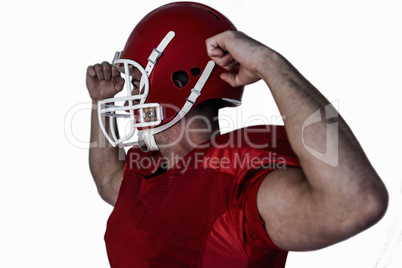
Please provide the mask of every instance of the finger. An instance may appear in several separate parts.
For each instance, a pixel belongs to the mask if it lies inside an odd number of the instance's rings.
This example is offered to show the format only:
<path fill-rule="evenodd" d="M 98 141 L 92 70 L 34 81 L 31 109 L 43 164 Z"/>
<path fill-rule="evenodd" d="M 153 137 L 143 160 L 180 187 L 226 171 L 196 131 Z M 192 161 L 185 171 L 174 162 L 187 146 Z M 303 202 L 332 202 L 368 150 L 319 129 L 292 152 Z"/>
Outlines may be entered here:
<path fill-rule="evenodd" d="M 108 81 L 110 80 L 112 76 L 111 71 L 111 65 L 107 62 L 103 61 L 105 62 L 102 62 L 102 63 L 104 78 L 107 82 Z"/>
<path fill-rule="evenodd" d="M 140 81 L 141 77 L 142 77 L 142 73 L 141 72 L 138 68 L 134 68 L 132 72 L 131 71 L 131 75 L 135 82 L 136 81 Z"/>
<path fill-rule="evenodd" d="M 120 77 L 120 73 L 117 68 L 116 66 L 112 66 L 111 70 L 112 72 L 112 77 Z"/>
<path fill-rule="evenodd" d="M 235 33 L 232 31 L 227 31 L 212 37 L 206 40 L 207 52 L 211 59 L 218 65 L 226 69 L 227 70 L 232 71 L 237 69 L 239 65 L 232 55 L 226 47 L 226 41 L 233 37 Z"/>
<path fill-rule="evenodd" d="M 87 75 L 93 78 L 94 78 L 96 77 L 96 73 L 93 66 L 91 65 L 87 67 Z"/>
<path fill-rule="evenodd" d="M 228 72 L 226 73 L 222 73 L 220 77 L 221 77 L 221 79 L 228 83 L 233 87 L 237 87 L 241 85 L 238 81 L 238 75 L 236 73 L 232 73 Z"/>
<path fill-rule="evenodd" d="M 227 51 L 224 40 L 225 32 L 224 32 L 207 39 L 206 42 L 207 52 L 210 57 L 222 57 L 225 53 L 225 51 Z"/>
<path fill-rule="evenodd" d="M 121 77 L 114 77 L 113 76 L 112 81 L 114 84 L 115 93 L 116 93 L 120 92 L 123 88 L 125 83 L 125 80 Z"/>
<path fill-rule="evenodd" d="M 103 67 L 102 65 L 98 64 L 97 63 L 94 67 L 97 77 L 100 80 L 104 80 Z"/>
<path fill-rule="evenodd" d="M 208 52 L 208 55 L 212 58 L 219 58 L 225 55 L 226 51 L 225 52 L 222 48 L 218 47 L 213 47 L 215 48 L 211 48 Z"/>
<path fill-rule="evenodd" d="M 228 53 L 222 57 L 216 60 L 216 63 L 220 66 L 229 71 L 233 71 L 237 69 L 238 69 L 239 63 Z"/>

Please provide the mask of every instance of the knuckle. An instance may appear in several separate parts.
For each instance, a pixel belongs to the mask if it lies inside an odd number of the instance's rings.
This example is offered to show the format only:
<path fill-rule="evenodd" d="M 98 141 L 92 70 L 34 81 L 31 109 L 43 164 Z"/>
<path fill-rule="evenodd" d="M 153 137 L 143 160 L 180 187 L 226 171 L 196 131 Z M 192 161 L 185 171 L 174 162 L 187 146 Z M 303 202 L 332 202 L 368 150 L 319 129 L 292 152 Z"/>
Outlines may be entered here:
<path fill-rule="evenodd" d="M 110 66 L 103 66 L 103 70 L 105 73 L 109 73 L 111 71 Z"/>
<path fill-rule="evenodd" d="M 105 62 L 102 62 L 103 71 L 107 73 L 109 73 L 111 70 L 111 65 L 107 62 L 103 61 Z"/>
<path fill-rule="evenodd" d="M 88 66 L 87 69 L 86 74 L 87 72 L 87 75 L 92 77 L 96 74 L 95 73 L 93 66 Z"/>
<path fill-rule="evenodd" d="M 98 72 L 99 72 L 103 69 L 101 65 L 97 64 L 94 66 L 95 71 Z"/>

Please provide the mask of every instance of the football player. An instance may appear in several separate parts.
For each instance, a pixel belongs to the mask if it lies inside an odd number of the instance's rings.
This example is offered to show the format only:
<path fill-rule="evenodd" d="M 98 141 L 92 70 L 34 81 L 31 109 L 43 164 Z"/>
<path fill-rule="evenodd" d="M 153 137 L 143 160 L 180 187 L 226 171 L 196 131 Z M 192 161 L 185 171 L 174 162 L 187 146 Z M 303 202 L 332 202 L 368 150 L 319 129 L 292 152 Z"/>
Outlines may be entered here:
<path fill-rule="evenodd" d="M 284 267 L 288 251 L 301 251 L 319 249 L 346 239 L 362 231 L 379 221 L 385 212 L 388 200 L 387 191 L 347 124 L 323 95 L 296 70 L 282 55 L 242 33 L 223 15 L 210 7 L 197 3 L 179 2 L 165 5 L 146 15 L 133 30 L 122 52 L 117 52 L 112 63 L 105 62 L 87 67 L 87 87 L 96 108 L 92 113 L 91 136 L 90 167 L 101 197 L 115 207 L 108 221 L 105 239 L 111 267 Z M 285 121 L 285 126 L 268 125 L 248 127 L 224 134 L 220 133 L 218 115 L 219 108 L 240 105 L 244 87 L 261 79 L 267 84 Z M 131 146 L 125 156 L 124 146 Z M 104 144 L 103 134 L 111 145 Z"/>

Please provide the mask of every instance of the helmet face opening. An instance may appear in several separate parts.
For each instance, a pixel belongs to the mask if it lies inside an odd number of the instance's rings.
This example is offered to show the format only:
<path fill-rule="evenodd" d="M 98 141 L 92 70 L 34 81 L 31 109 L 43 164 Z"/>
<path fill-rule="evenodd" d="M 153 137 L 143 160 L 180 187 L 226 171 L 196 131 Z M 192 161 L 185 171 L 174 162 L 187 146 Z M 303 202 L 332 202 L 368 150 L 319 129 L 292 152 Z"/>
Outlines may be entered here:
<path fill-rule="evenodd" d="M 98 114 L 102 131 L 112 145 L 126 145 L 123 143 L 133 137 L 136 129 L 142 127 L 153 127 L 159 125 L 162 121 L 164 117 L 164 109 L 159 103 L 145 103 L 149 90 L 149 82 L 147 73 L 143 67 L 137 62 L 130 60 L 115 58 L 113 63 L 123 75 L 125 79 L 125 87 L 123 90 L 123 96 L 119 96 L 99 101 L 98 106 Z M 109 118 L 110 134 L 107 131 L 102 119 L 103 116 Z M 118 134 L 124 133 L 120 138 Z"/>
<path fill-rule="evenodd" d="M 168 4 L 154 10 L 144 17 L 134 29 L 128 39 L 123 52 L 116 54 L 113 63 L 119 70 L 126 81 L 122 96 L 100 101 L 98 111 L 102 130 L 112 145 L 131 145 L 139 143 L 126 142 L 133 137 L 136 129 L 141 132 L 146 130 L 149 135 L 139 135 L 139 142 L 144 137 L 154 143 L 153 134 L 160 132 L 172 126 L 180 120 L 193 106 L 210 99 L 223 99 L 227 106 L 236 106 L 240 104 L 243 91 L 243 87 L 233 88 L 221 79 L 220 74 L 226 70 L 211 62 L 206 50 L 205 39 L 227 30 L 235 30 L 234 26 L 227 18 L 217 11 L 203 4 L 187 2 L 177 2 Z M 125 118 L 124 128 L 125 132 L 120 139 L 114 129 L 116 118 Z M 102 117 L 109 117 L 111 130 L 107 132 L 102 122 Z M 156 147 L 152 145 L 150 150 Z"/>

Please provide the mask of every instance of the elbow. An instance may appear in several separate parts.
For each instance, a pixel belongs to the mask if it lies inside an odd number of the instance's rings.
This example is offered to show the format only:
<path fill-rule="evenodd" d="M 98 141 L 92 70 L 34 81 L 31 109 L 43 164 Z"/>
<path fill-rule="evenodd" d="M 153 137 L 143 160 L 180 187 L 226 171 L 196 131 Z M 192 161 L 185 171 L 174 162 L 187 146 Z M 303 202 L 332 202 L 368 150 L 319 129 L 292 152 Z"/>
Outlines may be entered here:
<path fill-rule="evenodd" d="M 103 200 L 109 204 L 113 206 L 115 205 L 120 187 L 123 176 L 123 169 L 120 169 L 110 175 L 106 175 L 103 173 L 96 173 L 92 172 L 92 174 L 98 193 Z"/>
<path fill-rule="evenodd" d="M 365 193 L 361 195 L 360 208 L 360 213 L 357 214 L 361 216 L 360 220 L 363 221 L 360 223 L 363 228 L 364 229 L 368 228 L 380 221 L 386 213 L 388 207 L 389 197 L 387 189 L 380 180 L 378 184 L 367 189 L 363 192 Z"/>
<path fill-rule="evenodd" d="M 369 210 L 369 216 L 372 221 L 373 225 L 377 222 L 382 219 L 386 212 L 388 207 L 389 199 L 388 191 L 386 189 L 384 185 L 381 189 L 376 189 L 376 191 L 372 196 L 371 208 Z"/>
<path fill-rule="evenodd" d="M 332 214 L 332 222 L 338 222 L 332 232 L 328 232 L 331 236 L 332 242 L 338 242 L 351 237 L 371 227 L 380 221 L 386 213 L 388 206 L 388 193 L 381 181 L 376 187 L 362 187 L 359 191 L 352 194 L 347 199 L 344 195 L 342 209 L 338 210 L 338 214 Z"/>
<path fill-rule="evenodd" d="M 105 187 L 104 185 L 102 186 L 97 186 L 98 193 L 103 200 L 107 203 L 113 206 L 115 205 L 116 199 L 115 199 L 113 194 L 111 194 L 111 190 L 110 187 Z"/>

